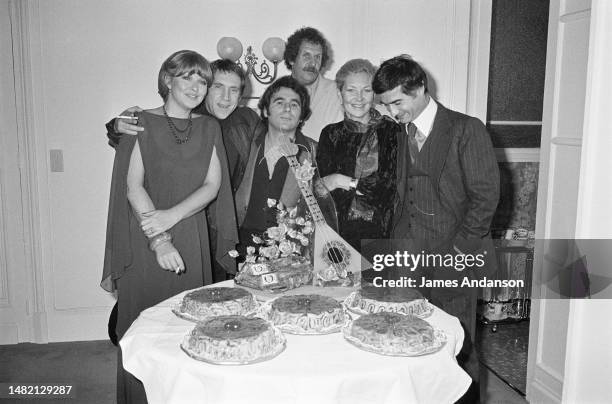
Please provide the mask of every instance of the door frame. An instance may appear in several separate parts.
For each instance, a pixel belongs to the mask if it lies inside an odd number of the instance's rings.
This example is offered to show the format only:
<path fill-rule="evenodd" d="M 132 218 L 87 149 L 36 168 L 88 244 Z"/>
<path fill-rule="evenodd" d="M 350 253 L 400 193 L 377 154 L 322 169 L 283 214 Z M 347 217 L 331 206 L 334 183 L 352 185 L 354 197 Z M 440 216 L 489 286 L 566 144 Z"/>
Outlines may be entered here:
<path fill-rule="evenodd" d="M 42 212 L 49 202 L 43 197 L 49 194 L 39 189 L 40 179 L 46 180 L 46 145 L 36 138 L 36 116 L 32 101 L 36 95 L 31 78 L 31 51 L 37 47 L 32 47 L 28 24 L 30 12 L 35 9 L 27 1 L 11 0 L 0 0 L 2 9 L 7 10 L 10 23 L 10 40 L 12 52 L 7 52 L 13 68 L 13 94 L 3 94 L 6 100 L 12 98 L 9 102 L 14 102 L 16 127 L 16 142 L 18 167 L 16 169 L 20 185 L 20 193 L 14 200 L 21 205 L 21 217 L 18 221 L 18 229 L 11 229 L 15 234 L 20 232 L 20 237 L 7 237 L 7 248 L 20 252 L 21 257 L 17 261 L 13 261 L 6 271 L 14 277 L 19 275 L 23 280 L 14 284 L 19 290 L 9 290 L 10 295 L 22 297 L 25 307 L 23 318 L 18 320 L 18 341 L 1 341 L 5 343 L 29 342 L 44 343 L 48 342 L 43 272 L 44 253 L 43 248 L 45 234 L 49 234 L 42 218 Z M 41 178 L 42 171 L 45 178 Z"/>

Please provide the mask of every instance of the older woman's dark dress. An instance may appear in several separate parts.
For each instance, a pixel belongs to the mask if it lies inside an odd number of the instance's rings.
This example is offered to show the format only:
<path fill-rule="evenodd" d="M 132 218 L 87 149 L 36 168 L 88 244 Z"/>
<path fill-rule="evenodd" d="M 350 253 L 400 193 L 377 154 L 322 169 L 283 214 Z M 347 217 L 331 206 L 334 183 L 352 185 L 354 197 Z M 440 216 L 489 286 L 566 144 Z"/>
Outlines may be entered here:
<path fill-rule="evenodd" d="M 325 127 L 320 136 L 317 162 L 321 178 L 331 174 L 337 173 L 358 179 L 357 188 L 348 191 L 338 188 L 331 192 L 337 209 L 339 234 L 357 250 L 361 250 L 361 239 L 388 239 L 392 220 L 395 195 L 397 145 L 397 137 L 400 130 L 399 125 L 389 118 L 381 116 L 377 111 L 371 110 L 369 124 L 364 124 L 348 119 Z"/>

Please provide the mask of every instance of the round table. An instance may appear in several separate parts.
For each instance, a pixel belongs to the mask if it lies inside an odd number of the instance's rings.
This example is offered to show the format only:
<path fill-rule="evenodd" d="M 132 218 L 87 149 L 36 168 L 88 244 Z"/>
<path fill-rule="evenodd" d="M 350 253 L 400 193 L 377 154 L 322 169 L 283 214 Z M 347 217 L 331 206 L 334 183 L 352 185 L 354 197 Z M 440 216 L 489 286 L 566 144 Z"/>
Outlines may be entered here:
<path fill-rule="evenodd" d="M 182 300 L 184 292 L 141 313 L 120 342 L 123 354 L 123 367 L 144 383 L 149 403 L 207 403 L 214 404 L 237 403 L 297 403 L 311 404 L 338 403 L 356 404 L 363 403 L 452 403 L 464 394 L 471 382 L 470 377 L 458 366 L 455 357 L 462 345 L 464 336 L 459 321 L 436 307 L 427 321 L 435 327 L 444 331 L 447 337 L 447 344 L 437 353 L 416 357 L 396 357 L 379 355 L 361 350 L 347 342 L 340 333 L 316 336 L 287 335 L 286 349 L 278 356 L 268 361 L 242 366 L 213 365 L 190 358 L 179 348 L 183 338 L 193 329 L 194 324 L 173 314 L 171 308 Z M 287 291 L 292 294 L 317 293 L 340 298 L 347 296 L 352 290 L 347 288 L 317 288 L 309 286 Z M 248 289 L 259 299 L 268 299 L 277 295 Z M 234 286 L 233 281 L 224 281 L 213 286 Z"/>

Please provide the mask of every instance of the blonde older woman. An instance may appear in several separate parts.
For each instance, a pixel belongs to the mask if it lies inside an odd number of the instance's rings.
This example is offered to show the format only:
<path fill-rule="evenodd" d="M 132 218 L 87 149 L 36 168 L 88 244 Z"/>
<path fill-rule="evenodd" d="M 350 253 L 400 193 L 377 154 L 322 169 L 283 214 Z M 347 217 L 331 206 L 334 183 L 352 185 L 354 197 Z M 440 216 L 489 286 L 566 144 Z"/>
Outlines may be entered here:
<path fill-rule="evenodd" d="M 359 251 L 362 239 L 373 239 L 388 238 L 392 221 L 396 175 L 397 136 L 401 128 L 393 120 L 380 114 L 373 108 L 374 94 L 372 87 L 372 80 L 376 70 L 370 62 L 364 59 L 354 59 L 345 63 L 337 72 L 336 83 L 341 97 L 344 110 L 344 120 L 327 126 L 323 129 L 319 141 L 317 160 L 320 175 L 326 187 L 330 190 L 336 206 L 338 217 L 339 234 Z"/>

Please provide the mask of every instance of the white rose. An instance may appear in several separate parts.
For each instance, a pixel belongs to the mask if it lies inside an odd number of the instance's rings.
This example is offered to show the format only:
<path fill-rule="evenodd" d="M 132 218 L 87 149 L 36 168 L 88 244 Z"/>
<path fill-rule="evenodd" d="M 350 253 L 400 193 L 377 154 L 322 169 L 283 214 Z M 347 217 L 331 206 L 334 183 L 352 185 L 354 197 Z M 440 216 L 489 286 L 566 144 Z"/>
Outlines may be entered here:
<path fill-rule="evenodd" d="M 287 256 L 291 254 L 292 252 L 292 247 L 290 242 L 288 241 L 282 241 L 279 245 L 278 247 L 280 251 L 283 256 Z"/>
<path fill-rule="evenodd" d="M 270 259 L 274 259 L 278 257 L 280 253 L 279 248 L 275 245 L 272 246 L 260 248 L 260 254 L 265 257 Z"/>
<path fill-rule="evenodd" d="M 283 233 L 281 228 L 279 227 L 271 227 L 267 229 L 266 232 L 269 238 L 274 240 L 278 240 L 283 237 L 284 234 Z"/>

